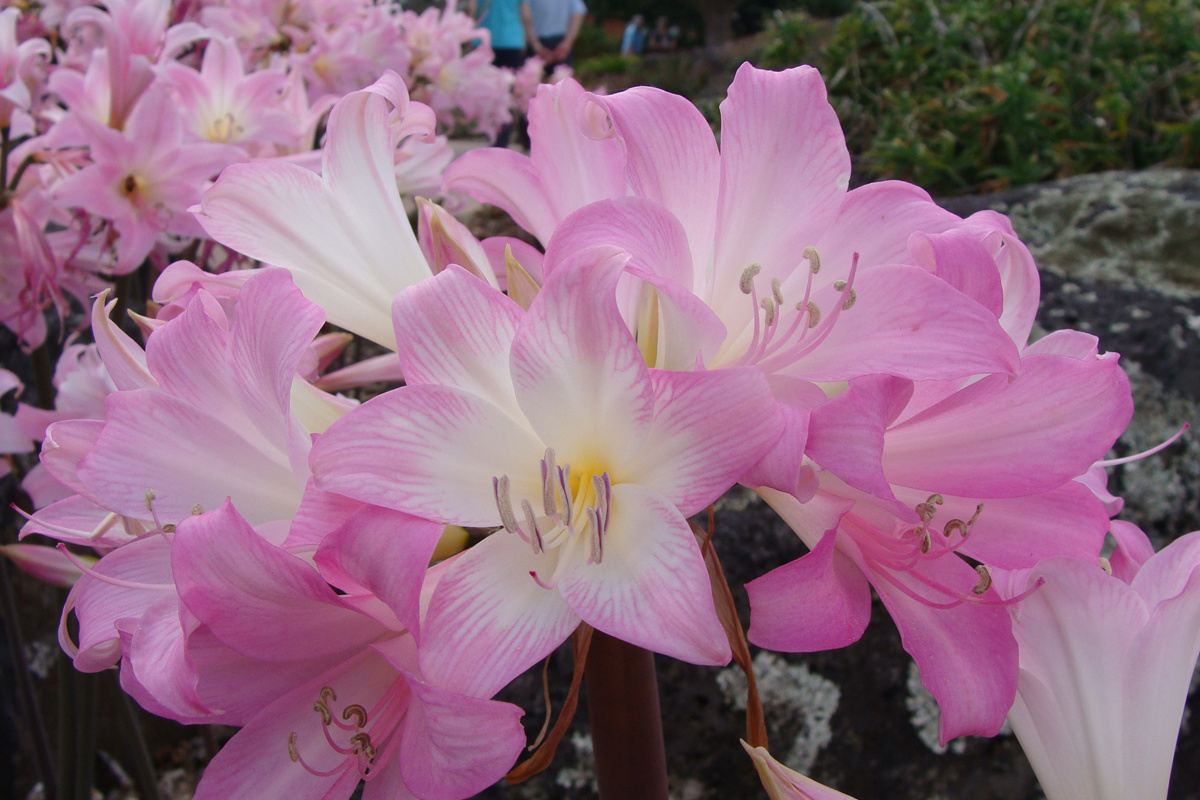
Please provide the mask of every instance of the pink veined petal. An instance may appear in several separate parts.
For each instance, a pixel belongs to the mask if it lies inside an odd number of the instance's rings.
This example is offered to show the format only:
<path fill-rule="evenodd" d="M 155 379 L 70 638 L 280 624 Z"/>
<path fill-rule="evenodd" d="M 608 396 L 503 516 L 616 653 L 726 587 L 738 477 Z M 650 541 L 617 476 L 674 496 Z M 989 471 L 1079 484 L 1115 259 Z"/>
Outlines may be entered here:
<path fill-rule="evenodd" d="M 542 440 L 556 449 L 559 463 L 572 463 L 577 470 L 601 464 L 616 476 L 636 453 L 637 444 L 650 428 L 653 415 L 653 391 L 645 362 L 619 312 L 614 292 L 627 258 L 615 250 L 592 248 L 558 267 L 534 300 L 514 339 L 511 358 L 512 376 L 519 405 Z"/>
<path fill-rule="evenodd" d="M 1142 566 L 1154 556 L 1155 552 L 1151 543 L 1145 533 L 1134 524 L 1119 520 L 1112 520 L 1110 529 L 1115 541 L 1114 551 L 1109 559 L 1113 575 L 1126 583 L 1132 583 Z"/>
<path fill-rule="evenodd" d="M 783 424 L 763 372 L 752 367 L 699 372 L 670 372 L 654 370 L 650 373 L 655 395 L 655 419 L 622 480 L 651 489 L 675 505 L 684 516 L 694 514 L 712 502 L 737 481 L 744 471 L 758 460 L 765 447 L 777 437 Z"/>
<path fill-rule="evenodd" d="M 286 661 L 324 656 L 358 648 L 387 631 L 376 621 L 340 604 L 338 597 L 312 566 L 263 540 L 228 502 L 215 511 L 185 519 L 179 526 L 172 547 L 172 564 L 182 603 L 226 645 L 246 655 L 269 661 Z"/>
<path fill-rule="evenodd" d="M 453 387 L 490 401 L 516 419 L 523 419 L 516 401 L 508 364 L 513 339 L 523 312 L 514 302 L 455 264 L 441 273 L 397 295 L 393 302 L 393 316 L 401 368 L 408 385 L 432 384 Z"/>
<path fill-rule="evenodd" d="M 99 294 L 93 304 L 91 316 L 91 325 L 97 347 L 107 370 L 118 390 L 125 390 L 156 387 L 158 382 L 147 368 L 145 352 L 126 334 L 110 321 L 109 314 L 118 301 L 106 302 L 109 291 L 105 290 Z"/>
<path fill-rule="evenodd" d="M 22 529 L 20 534 L 21 538 L 37 533 L 71 544 L 86 546 L 114 546 L 128 543 L 131 539 L 117 515 L 82 496 L 72 492 L 66 497 L 38 510 Z"/>
<path fill-rule="evenodd" d="M 847 390 L 812 411 L 805 452 L 812 460 L 851 486 L 885 500 L 894 499 L 892 489 L 884 475 L 882 461 L 885 445 L 887 427 L 912 397 L 913 383 L 902 378 L 880 375 L 854 379 Z"/>
<path fill-rule="evenodd" d="M 1004 296 L 1004 310 L 1000 318 L 1000 323 L 1019 347 L 1027 342 L 1038 310 L 1040 295 L 1040 280 L 1034 259 L 1025 244 L 1017 237 L 1008 218 L 994 211 L 986 210 L 975 213 L 965 221 L 965 226 L 979 236 L 991 253 L 998 267 Z"/>
<path fill-rule="evenodd" d="M 749 263 L 760 263 L 767 276 L 783 276 L 799 262 L 802 249 L 813 244 L 835 217 L 849 180 L 850 162 L 841 128 L 818 71 L 808 66 L 777 72 L 758 70 L 746 64 L 739 69 L 721 106 L 722 124 L 720 189 L 718 199 L 714 286 L 730 290 Z"/>
<path fill-rule="evenodd" d="M 653 311 L 658 317 L 657 340 L 647 343 L 653 345 L 653 367 L 678 371 L 692 371 L 699 365 L 712 361 L 719 351 L 726 337 L 726 328 L 712 310 L 685 286 L 633 265 L 627 267 L 629 287 L 640 294 L 645 293 L 656 306 Z M 638 333 L 639 338 L 653 336 L 652 326 L 648 331 Z M 643 352 L 650 353 L 650 347 L 645 347 Z"/>
<path fill-rule="evenodd" d="M 763 487 L 797 495 L 804 500 L 806 477 L 813 473 L 811 466 L 806 464 L 804 453 L 809 434 L 811 411 L 826 401 L 825 393 L 813 383 L 778 375 L 768 375 L 768 381 L 777 403 L 778 412 L 782 418 L 781 432 L 759 461 L 745 472 L 739 480 L 743 485 L 754 488 Z"/>
<path fill-rule="evenodd" d="M 1092 786 L 1096 797 L 1108 796 L 1102 786 L 1122 787 L 1136 766 L 1126 759 L 1135 738 L 1150 734 L 1145 726 L 1128 740 L 1123 702 L 1115 702 L 1135 680 L 1158 682 L 1144 673 L 1130 673 L 1131 649 L 1150 615 L 1147 605 L 1133 588 L 1104 573 L 1097 563 L 1068 559 L 1046 560 L 1028 574 L 1029 588 L 1039 577 L 1045 582 L 1013 609 L 1013 630 L 1020 648 L 1021 668 L 1047 687 L 1054 702 L 1031 704 L 1045 699 L 1037 696 L 1024 698 L 1033 724 L 1044 737 L 1056 730 L 1068 740 L 1046 741 L 1049 757 L 1059 762 L 1054 771 L 1068 777 L 1072 788 L 1063 797 L 1072 797 L 1077 788 Z M 1013 722 L 1018 735 L 1024 739 L 1023 720 L 1014 715 Z M 1054 728 L 1043 728 L 1042 716 L 1054 717 Z M 1041 756 L 1029 753 L 1036 770 Z M 1023 681 L 1020 691 L 1028 691 Z"/>
<path fill-rule="evenodd" d="M 81 671 L 90 672 L 102 670 L 115 664 L 120 655 L 117 625 L 123 619 L 137 620 L 153 605 L 166 597 L 175 597 L 170 561 L 170 544 L 165 538 L 154 536 L 141 539 L 119 548 L 108 554 L 93 567 L 95 574 L 146 587 L 136 588 L 109 583 L 91 575 L 84 575 L 75 584 L 64 607 L 63 618 L 73 609 L 79 622 L 78 652 L 74 656 L 74 666 Z M 60 627 L 60 643 L 66 630 Z M 74 650 L 64 642 L 64 649 Z"/>
<path fill-rule="evenodd" d="M 317 488 L 442 522 L 485 527 L 501 523 L 492 479 L 509 474 L 513 497 L 540 497 L 543 491 L 537 469 L 546 447 L 537 437 L 490 402 L 448 386 L 405 386 L 374 398 L 333 424 L 313 445 L 311 463 Z"/>
<path fill-rule="evenodd" d="M 1011 379 L 1002 375 L 988 376 L 887 432 L 883 469 L 892 483 L 963 496 L 1014 497 L 1046 491 L 1084 472 L 1106 453 L 1133 415 L 1128 380 L 1113 356 L 1089 361 L 1051 355 L 1023 357 L 1020 374 Z"/>
<path fill-rule="evenodd" d="M 627 193 L 623 149 L 618 141 L 607 136 L 603 127 L 604 111 L 576 80 L 567 79 L 555 84 L 541 84 L 529 108 L 529 135 L 532 143 L 530 157 L 539 175 L 543 177 L 542 185 L 558 221 L 591 202 L 623 196 Z M 544 244 L 549 240 L 539 237 Z"/>
<path fill-rule="evenodd" d="M 904 181 L 880 181 L 851 190 L 843 197 L 836 219 L 811 242 L 818 251 L 822 264 L 840 271 L 847 269 L 855 253 L 859 254 L 861 268 L 872 268 L 879 265 L 909 263 L 907 241 L 912 232 L 940 233 L 962 224 L 962 219 L 937 205 L 923 189 Z"/>
<path fill-rule="evenodd" d="M 40 455 L 41 462 L 56 479 L 69 488 L 92 499 L 96 498 L 86 487 L 78 475 L 79 462 L 88 454 L 102 434 L 105 423 L 100 420 L 66 420 L 51 424 L 46 430 L 46 436 Z"/>
<path fill-rule="evenodd" d="M 142 614 L 132 632 L 132 639 L 126 659 L 138 682 L 170 713 L 165 715 L 158 711 L 154 713 L 183 722 L 193 722 L 200 718 L 211 718 L 215 711 L 203 703 L 197 692 L 197 673 L 184 652 L 187 630 L 183 621 L 177 594 L 172 593 L 159 599 Z"/>
<path fill-rule="evenodd" d="M 720 179 L 720 156 L 712 130 L 697 108 L 685 98 L 651 87 L 635 87 L 613 95 L 593 98 L 606 110 L 615 134 L 625 148 L 627 178 L 635 194 L 662 205 L 677 218 L 685 231 L 692 262 L 704 266 L 714 245 L 712 222 L 717 218 L 717 201 Z"/>
<path fill-rule="evenodd" d="M 445 526 L 403 513 L 374 506 L 364 506 L 350 517 L 343 526 L 324 538 L 314 560 L 326 580 L 348 592 L 360 587 L 380 598 L 415 637 L 419 637 L 419 604 L 422 581 L 428 564 Z"/>
<path fill-rule="evenodd" d="M 484 148 L 468 152 L 450 164 L 445 171 L 443 189 L 448 192 L 459 191 L 464 192 L 479 202 L 496 206 L 504 210 L 524 229 L 544 243 L 549 242 L 560 218 L 550 203 L 538 171 L 529 157 L 511 150 Z"/>
<path fill-rule="evenodd" d="M 543 255 L 542 251 L 522 240 L 511 237 L 497 236 L 482 240 L 480 244 L 487 257 L 501 289 L 507 291 L 505 257 L 506 250 L 510 251 L 515 259 L 539 285 L 543 282 Z"/>
<path fill-rule="evenodd" d="M 43 509 L 59 501 L 75 496 L 74 492 L 56 479 L 42 463 L 34 465 L 21 481 L 21 488 L 29 497 L 35 509 Z"/>
<path fill-rule="evenodd" d="M 841 313 L 825 341 L 793 365 L 784 360 L 774 369 L 819 381 L 837 381 L 868 374 L 891 374 L 915 380 L 942 379 L 975 374 L 1017 371 L 1018 350 L 991 312 L 918 266 L 884 266 L 859 272 L 854 284 L 858 298 L 852 308 Z M 830 287 L 814 294 L 813 301 L 827 314 L 846 299 Z"/>
<path fill-rule="evenodd" d="M 896 587 L 892 581 L 880 577 L 868 576 L 899 630 L 904 647 L 920 669 L 922 683 L 936 699 L 941 709 L 939 739 L 942 744 L 961 735 L 993 736 L 998 733 L 1015 696 L 1018 676 L 1018 656 L 1007 609 L 999 605 L 982 605 L 967 601 L 950 608 L 933 608 Z M 916 569 L 927 577 L 956 590 L 961 595 L 970 596 L 980 576 L 962 560 L 951 556 L 939 560 L 921 562 Z M 910 591 L 929 596 L 934 603 L 947 603 L 951 598 L 929 590 L 905 573 L 890 573 L 893 580 L 906 584 Z"/>
<path fill-rule="evenodd" d="M 984 244 L 967 230 L 960 228 L 937 234 L 915 232 L 909 238 L 909 251 L 918 265 L 926 268 L 995 315 L 999 320 L 1004 308 L 1003 289 L 995 263 Z"/>
<path fill-rule="evenodd" d="M 84 572 L 65 554 L 53 546 L 19 543 L 0 545 L 0 553 L 23 571 L 48 584 L 65 588 L 70 588 Z M 87 562 L 86 557 L 76 557 Z"/>
<path fill-rule="evenodd" d="M 871 617 L 870 583 L 852 560 L 835 548 L 836 532 L 823 535 L 814 551 L 745 584 L 751 606 L 751 624 L 747 637 L 756 646 L 783 652 L 810 652 L 845 647 L 861 638 Z"/>
<path fill-rule="evenodd" d="M 533 554 L 529 545 L 518 536 L 502 532 L 489 536 L 457 558 L 436 587 L 424 619 L 420 661 L 421 673 L 445 689 L 474 697 L 490 697 L 522 671 L 546 656 L 573 632 L 581 620 L 557 591 L 541 587 L 529 573 L 545 569 L 553 554 Z"/>
<path fill-rule="evenodd" d="M 339 494 L 321 491 L 314 488 L 311 476 L 306 485 L 300 506 L 292 519 L 288 534 L 282 545 L 291 552 L 308 551 L 315 551 L 325 537 L 343 524 L 345 520 L 362 506 L 362 502 Z"/>
<path fill-rule="evenodd" d="M 685 231 L 678 219 L 658 203 L 639 197 L 628 197 L 595 202 L 576 211 L 561 222 L 546 249 L 544 268 L 549 276 L 561 262 L 568 260 L 576 253 L 587 248 L 606 245 L 621 248 L 630 255 L 630 263 L 688 287 L 693 288 L 693 262 Z"/>
<path fill-rule="evenodd" d="M 1052 332 L 1025 347 L 1022 351 L 1022 356 L 1035 355 L 1055 355 L 1066 356 L 1086 361 L 1095 359 L 1099 354 L 1099 340 L 1096 336 L 1079 331 L 1067 329 Z"/>
<path fill-rule="evenodd" d="M 666 499 L 647 487 L 631 484 L 613 486 L 611 518 L 603 539 L 603 561 L 590 564 L 581 559 L 564 573 L 557 587 L 572 610 L 593 628 L 638 646 L 696 664 L 724 665 L 732 658 L 727 638 L 716 615 L 707 571 L 695 538 L 680 512 Z"/>
<path fill-rule="evenodd" d="M 1131 644 L 1126 684 L 1130 694 L 1124 705 L 1125 717 L 1122 728 L 1129 746 L 1126 789 L 1128 796 L 1161 797 L 1166 795 L 1178 730 L 1200 649 L 1200 534 L 1191 533 L 1173 542 L 1144 566 L 1132 585 L 1153 605 L 1150 619 Z"/>
<path fill-rule="evenodd" d="M 300 477 L 308 475 L 307 457 L 311 442 L 308 434 L 293 417 L 290 399 L 297 370 L 311 343 L 324 321 L 324 314 L 319 307 L 305 299 L 285 270 L 267 270 L 246 282 L 239 296 L 238 311 L 231 330 L 229 350 L 232 377 L 244 410 L 263 437 L 277 448 L 286 443 L 293 472 Z"/>
<path fill-rule="evenodd" d="M 147 490 L 154 491 L 153 508 L 164 523 L 174 523 L 188 516 L 197 504 L 203 509 L 217 508 L 231 495 L 253 524 L 291 518 L 300 501 L 301 487 L 288 464 L 266 457 L 218 419 L 204 415 L 193 406 L 161 392 L 149 390 L 113 393 L 107 397 L 108 418 L 91 451 L 79 462 L 78 473 L 86 489 L 84 493 L 125 516 L 147 519 Z"/>
<path fill-rule="evenodd" d="M 418 796 L 427 800 L 454 800 L 475 795 L 498 781 L 512 767 L 525 745 L 525 734 L 519 720 L 524 711 L 512 704 L 460 695 L 410 678 L 409 685 L 413 693 L 404 723 L 400 755 L 401 770 L 405 785 Z"/>

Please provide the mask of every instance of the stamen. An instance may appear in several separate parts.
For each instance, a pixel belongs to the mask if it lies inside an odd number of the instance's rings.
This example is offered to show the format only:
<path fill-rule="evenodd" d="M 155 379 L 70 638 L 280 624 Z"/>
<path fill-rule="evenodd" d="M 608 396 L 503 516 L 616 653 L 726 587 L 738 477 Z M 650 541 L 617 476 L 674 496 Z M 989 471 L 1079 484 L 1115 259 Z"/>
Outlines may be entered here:
<path fill-rule="evenodd" d="M 603 537 L 600 519 L 597 510 L 593 506 L 589 506 L 584 509 L 588 518 L 590 539 L 590 548 L 589 563 L 598 564 L 602 563 L 603 553 Z"/>
<path fill-rule="evenodd" d="M 1111 576 L 1113 574 L 1113 570 L 1110 562 L 1108 558 L 1104 557 L 1099 557 L 1099 565 L 1101 569 Z"/>
<path fill-rule="evenodd" d="M 974 595 L 981 595 L 987 592 L 990 588 L 992 584 L 992 578 L 987 567 L 981 564 L 975 567 L 976 571 L 980 576 L 980 581 L 971 590 Z"/>
<path fill-rule="evenodd" d="M 840 279 L 834 281 L 832 285 L 835 291 L 840 292 L 844 291 L 847 285 L 847 281 Z"/>
<path fill-rule="evenodd" d="M 145 491 L 144 498 L 145 506 L 148 512 L 153 512 L 153 502 L 156 498 L 156 492 L 152 489 L 148 489 Z"/>
<path fill-rule="evenodd" d="M 573 517 L 573 500 L 570 491 L 570 465 L 568 464 L 558 470 L 558 478 L 563 497 L 563 506 L 564 504 L 563 516 L 569 528 Z"/>
<path fill-rule="evenodd" d="M 55 546 L 75 566 L 88 576 L 107 584 L 124 588 L 140 590 L 175 590 L 175 583 L 163 584 L 152 584 L 129 581 L 102 574 L 98 572 L 69 551 L 64 543 L 59 543 Z"/>
<path fill-rule="evenodd" d="M 781 281 L 777 278 L 771 278 L 771 284 L 772 294 L 777 305 L 782 306 L 784 301 L 781 289 Z"/>
<path fill-rule="evenodd" d="M 550 479 L 552 475 L 557 477 L 557 469 L 555 463 L 555 455 L 552 448 L 547 448 L 544 457 L 540 463 L 542 486 L 542 496 L 544 512 L 547 516 L 555 515 L 557 508 L 554 485 Z"/>
<path fill-rule="evenodd" d="M 761 270 L 761 265 L 757 263 L 751 263 L 742 273 L 739 280 L 739 288 L 742 293 L 749 295 L 752 287 L 753 279 Z"/>
<path fill-rule="evenodd" d="M 939 494 L 933 494 L 928 497 L 926 501 L 915 506 L 914 510 L 922 521 L 926 523 L 930 522 L 936 514 L 936 506 L 941 506 L 944 502 L 944 497 Z"/>
<path fill-rule="evenodd" d="M 324 726 L 329 726 L 332 721 L 332 715 L 326 703 L 322 700 L 314 701 L 313 710 L 319 713 L 322 718 L 322 722 Z"/>
<path fill-rule="evenodd" d="M 507 532 L 520 534 L 521 532 L 512 507 L 510 495 L 510 480 L 506 474 L 493 479 L 494 493 L 503 526 Z"/>
<path fill-rule="evenodd" d="M 362 732 L 352 736 L 350 740 L 354 745 L 352 750 L 356 755 L 360 753 L 369 761 L 374 759 L 377 753 L 371 741 L 369 734 Z"/>
<path fill-rule="evenodd" d="M 855 288 L 851 287 L 848 292 L 845 300 L 842 306 L 842 310 L 848 310 L 853 307 L 857 299 L 857 293 Z"/>
<path fill-rule="evenodd" d="M 776 305 L 772 298 L 763 298 L 760 302 L 760 307 L 762 307 L 765 313 L 764 318 L 764 326 L 769 327 L 773 326 L 776 316 Z"/>
<path fill-rule="evenodd" d="M 1159 452 L 1172 444 L 1180 438 L 1190 427 L 1190 423 L 1186 423 L 1175 434 L 1160 444 L 1148 450 L 1135 454 L 1117 459 L 1103 460 L 1096 462 L 1097 465 L 1103 467 L 1115 466 L 1143 459 Z"/>
<path fill-rule="evenodd" d="M 532 507 L 528 500 L 522 499 L 521 504 L 526 522 L 530 529 L 530 540 L 534 553 L 540 553 L 545 551 L 545 547 L 542 538 L 540 530 L 538 529 Z"/>
<path fill-rule="evenodd" d="M 813 301 L 807 301 L 806 308 L 808 315 L 808 328 L 813 329 L 819 325 L 821 318 L 821 312 L 819 306 Z"/>
<path fill-rule="evenodd" d="M 802 252 L 803 258 L 809 261 L 811 273 L 815 275 L 819 272 L 821 265 L 820 258 L 816 249 L 812 246 L 806 246 Z"/>
<path fill-rule="evenodd" d="M 356 727 L 361 728 L 366 727 L 368 716 L 364 707 L 359 704 L 353 704 L 346 707 L 341 714 L 343 720 L 349 721 L 352 716 L 355 718 Z"/>
<path fill-rule="evenodd" d="M 204 513 L 203 509 L 201 505 L 197 503 L 192 506 L 191 511 L 191 515 L 198 516 Z"/>

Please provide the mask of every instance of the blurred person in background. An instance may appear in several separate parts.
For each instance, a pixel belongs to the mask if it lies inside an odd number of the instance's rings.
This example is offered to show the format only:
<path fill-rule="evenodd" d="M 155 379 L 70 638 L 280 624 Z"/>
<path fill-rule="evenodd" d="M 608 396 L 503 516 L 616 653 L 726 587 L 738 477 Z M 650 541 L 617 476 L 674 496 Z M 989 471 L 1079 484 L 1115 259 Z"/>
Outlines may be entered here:
<path fill-rule="evenodd" d="M 587 10 L 584 0 L 520 0 L 520 11 L 527 37 L 534 53 L 545 62 L 547 70 L 560 63 L 571 64 L 571 51 L 582 27 Z"/>
<path fill-rule="evenodd" d="M 526 58 L 526 30 L 518 0 L 468 0 L 465 11 L 475 19 L 479 26 L 488 30 L 490 34 L 494 65 L 515 70 L 521 67 Z M 507 147 L 511 138 L 512 123 L 504 124 L 497 132 L 492 146 Z"/>
<path fill-rule="evenodd" d="M 643 14 L 635 14 L 624 30 L 621 46 L 621 55 L 640 55 L 644 53 L 646 40 L 646 29 Z"/>

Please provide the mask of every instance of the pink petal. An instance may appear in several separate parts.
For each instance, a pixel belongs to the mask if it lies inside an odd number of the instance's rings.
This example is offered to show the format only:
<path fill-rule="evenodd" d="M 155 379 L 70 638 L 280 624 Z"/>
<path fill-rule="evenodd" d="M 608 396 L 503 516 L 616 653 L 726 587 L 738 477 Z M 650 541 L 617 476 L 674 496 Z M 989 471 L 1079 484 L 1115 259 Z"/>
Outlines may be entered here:
<path fill-rule="evenodd" d="M 243 520 L 230 502 L 215 511 L 183 520 L 174 538 L 172 561 L 181 601 L 225 644 L 239 652 L 262 660 L 281 661 L 320 657 L 360 647 L 385 631 L 379 623 L 341 605 L 332 589 L 309 564 L 266 542 Z"/>
<path fill-rule="evenodd" d="M 611 516 L 603 541 L 603 557 L 600 563 L 579 562 L 565 573 L 557 587 L 572 610 L 596 629 L 641 647 L 697 664 L 724 665 L 731 659 L 729 645 L 714 608 L 708 574 L 697 541 L 677 508 L 649 488 L 633 484 L 614 485 Z"/>
<path fill-rule="evenodd" d="M 529 573 L 544 569 L 551 555 L 536 555 L 520 537 L 502 531 L 488 537 L 458 557 L 435 589 L 424 623 L 420 661 L 421 673 L 446 689 L 475 697 L 489 697 L 535 662 L 543 658 L 566 639 L 581 621 L 556 590 L 542 588 Z"/>
<path fill-rule="evenodd" d="M 401 623 L 417 637 L 419 630 L 419 604 L 422 580 L 431 557 L 445 526 L 395 511 L 374 506 L 364 506 L 346 521 L 343 526 L 324 538 L 314 560 L 326 580 L 348 592 L 357 586 L 379 597 L 394 612 Z"/>
<path fill-rule="evenodd" d="M 835 217 L 849 179 L 850 162 L 839 121 L 828 101 L 820 73 L 808 66 L 777 72 L 758 70 L 747 64 L 740 67 L 722 105 L 721 180 L 718 202 L 715 265 L 717 286 L 732 286 L 749 263 L 760 263 L 768 276 L 781 276 L 795 266 L 804 247 L 811 245 Z"/>
<path fill-rule="evenodd" d="M 992 313 L 919 267 L 885 266 L 859 272 L 854 284 L 858 298 L 854 306 L 840 315 L 827 338 L 793 367 L 779 367 L 786 374 L 800 374 L 813 381 L 836 381 L 873 373 L 891 374 L 915 380 L 952 378 L 973 374 L 1016 371 L 1018 360 L 1017 350 Z M 843 295 L 830 288 L 814 294 L 814 302 L 827 314 L 844 301 Z"/>
<path fill-rule="evenodd" d="M 519 419 L 521 415 L 517 406 L 508 366 L 509 355 L 516 330 L 523 313 L 517 305 L 499 292 L 457 266 L 451 265 L 446 270 L 398 295 L 393 302 L 393 317 L 402 372 L 408 385 L 432 384 L 453 387 L 489 400 Z"/>
<path fill-rule="evenodd" d="M 334 424 L 314 444 L 310 460 L 318 489 L 443 522 L 483 527 L 499 525 L 500 519 L 492 479 L 509 474 L 513 497 L 541 497 L 542 490 L 537 468 L 546 448 L 538 438 L 490 402 L 450 387 L 426 385 L 403 387 L 372 399 Z"/>
<path fill-rule="evenodd" d="M 810 652 L 845 647 L 860 639 L 870 619 L 871 611 L 870 584 L 852 560 L 835 548 L 836 534 L 830 533 L 823 536 L 813 551 L 746 584 L 751 606 L 751 624 L 747 639 L 757 646 L 784 652 Z"/>
<path fill-rule="evenodd" d="M 914 233 L 909 238 L 909 251 L 918 265 L 926 268 L 958 290 L 978 303 L 999 318 L 1004 308 L 1003 290 L 999 273 L 991 256 L 981 241 L 966 230 L 958 229 L 938 234 Z"/>
<path fill-rule="evenodd" d="M 607 112 L 616 136 L 624 146 L 627 178 L 634 193 L 664 206 L 679 220 L 685 232 L 691 257 L 698 262 L 707 258 L 713 247 L 712 221 L 717 219 L 717 201 L 720 177 L 720 155 L 710 126 L 695 106 L 685 98 L 651 87 L 635 87 L 617 94 L 594 98 Z"/>
<path fill-rule="evenodd" d="M 655 418 L 623 480 L 649 488 L 672 502 L 684 516 L 694 514 L 712 502 L 737 481 L 740 475 L 761 457 L 762 450 L 778 436 L 782 422 L 762 371 L 752 367 L 700 372 L 670 372 L 654 370 L 650 373 L 655 395 Z"/>
<path fill-rule="evenodd" d="M 549 241 L 559 220 L 556 210 L 552 207 L 538 171 L 529 157 L 511 150 L 485 148 L 468 152 L 450 164 L 445 171 L 443 187 L 446 192 L 464 192 L 479 202 L 496 206 L 507 212 L 520 226 L 544 243 Z"/>
<path fill-rule="evenodd" d="M 644 359 L 621 317 L 614 293 L 626 259 L 621 253 L 594 248 L 559 266 L 534 300 L 514 339 L 511 360 L 513 381 L 520 406 L 543 441 L 556 448 L 560 464 L 583 461 L 618 470 L 634 455 L 637 444 L 649 429 L 653 413 L 653 392 Z"/>
<path fill-rule="evenodd" d="M 1043 492 L 1085 472 L 1093 462 L 1101 459 L 1129 421 L 1133 410 L 1127 379 L 1113 356 L 1089 361 L 1051 355 L 1035 355 L 1022 358 L 1020 374 L 1012 379 L 999 375 L 987 377 L 888 431 L 884 462 L 885 473 L 892 483 L 962 496 L 1013 497 Z"/>
<path fill-rule="evenodd" d="M 415 794 L 426 800 L 454 800 L 475 795 L 498 781 L 513 765 L 525 746 L 525 733 L 519 721 L 524 712 L 515 705 L 460 695 L 414 680 L 409 683 L 413 693 L 404 724 L 400 758 L 404 783 Z"/>

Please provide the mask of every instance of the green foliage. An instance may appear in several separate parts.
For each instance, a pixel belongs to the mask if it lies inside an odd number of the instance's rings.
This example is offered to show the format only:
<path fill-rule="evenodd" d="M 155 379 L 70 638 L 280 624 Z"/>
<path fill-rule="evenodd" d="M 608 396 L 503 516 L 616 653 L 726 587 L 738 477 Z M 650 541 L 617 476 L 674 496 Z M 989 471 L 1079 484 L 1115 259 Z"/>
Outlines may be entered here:
<path fill-rule="evenodd" d="M 1164 163 L 1200 167 L 1200 0 L 881 0 L 873 4 L 862 3 L 840 20 L 826 54 L 826 77 L 859 169 L 875 177 L 902 177 L 940 193 L 980 191 L 1112 168 L 1140 168 Z M 777 67 L 808 50 L 806 22 L 800 20 L 778 25 L 766 49 Z"/>
<path fill-rule="evenodd" d="M 599 26 L 591 24 L 584 24 L 572 48 L 573 58 L 578 61 L 605 55 L 619 53 L 620 47 L 620 40 L 606 35 Z"/>
<path fill-rule="evenodd" d="M 575 77 L 588 88 L 602 87 L 610 93 L 639 85 L 654 86 L 692 99 L 705 87 L 713 73 L 713 67 L 709 62 L 690 53 L 681 52 L 643 57 L 614 55 L 594 58 L 579 62 L 575 69 Z"/>

